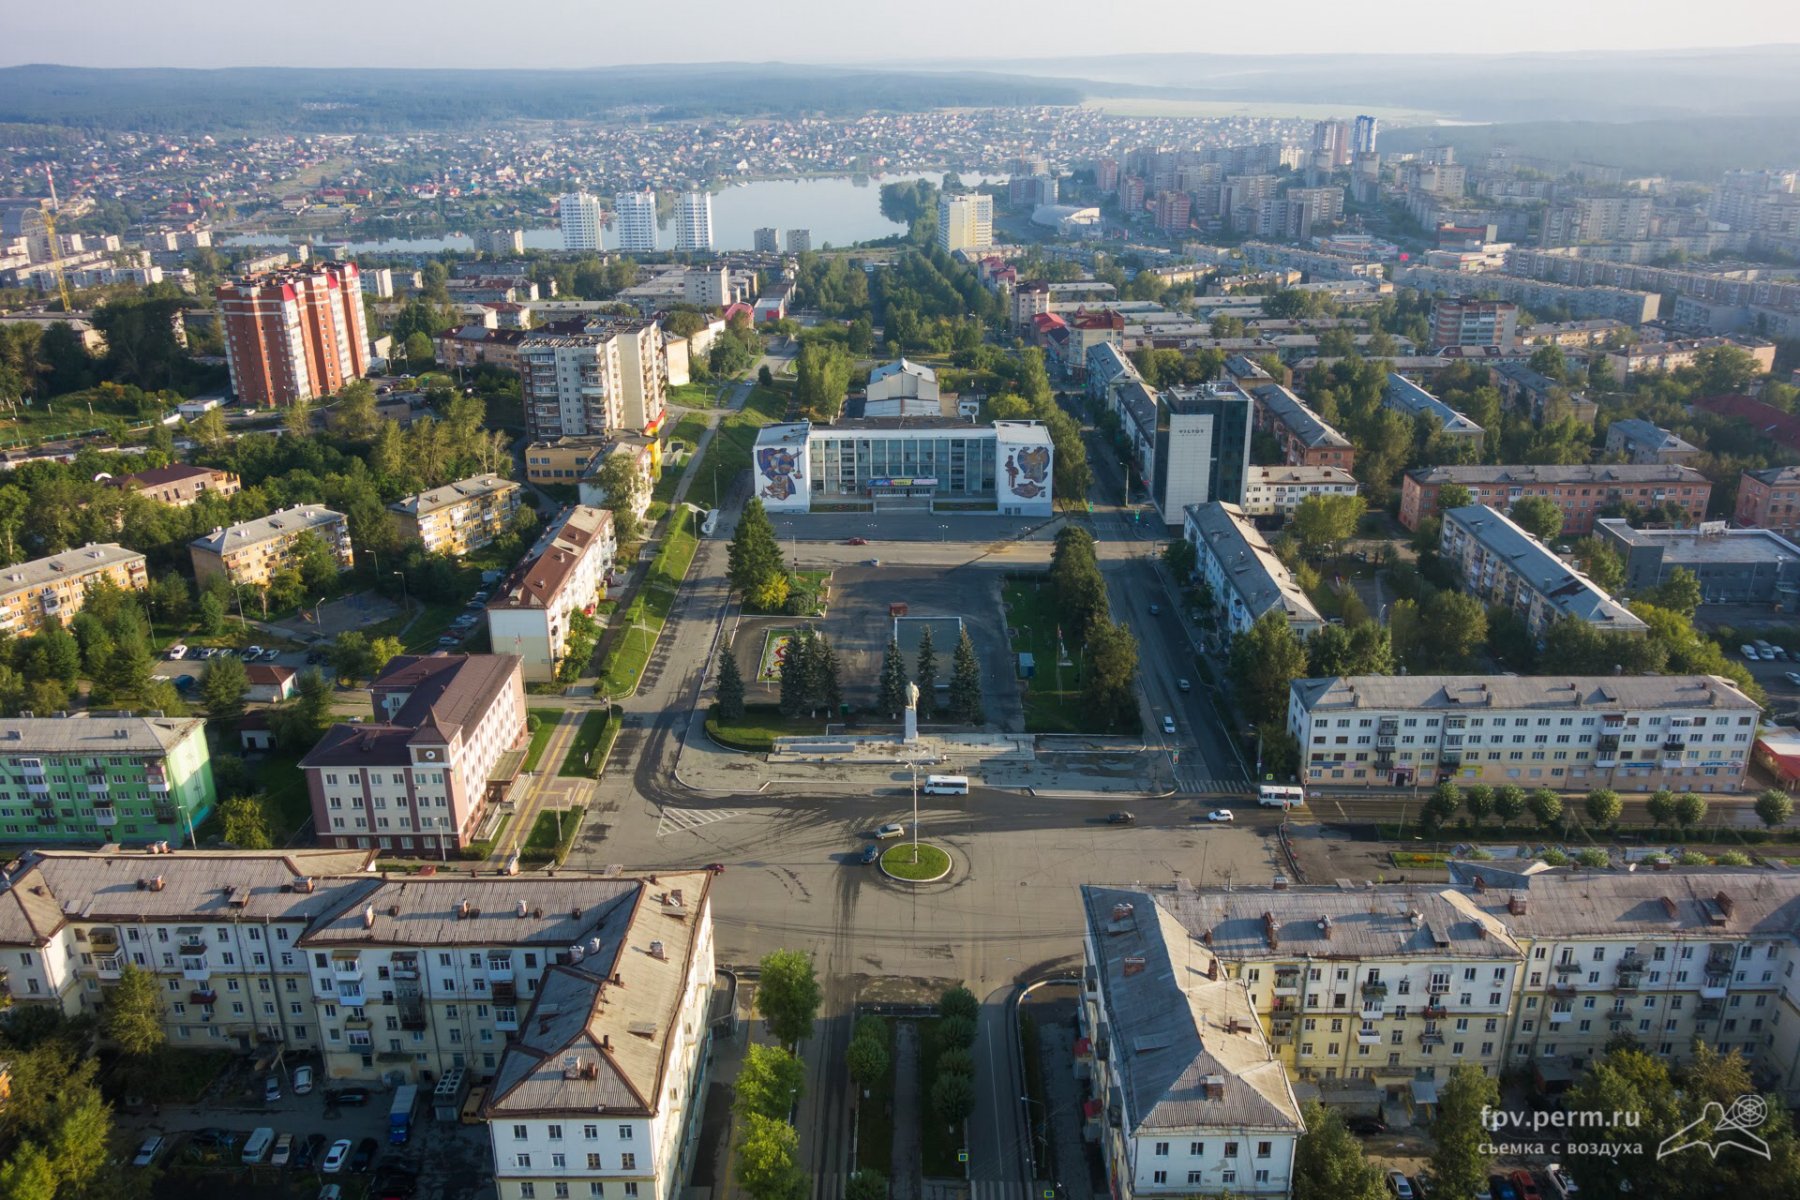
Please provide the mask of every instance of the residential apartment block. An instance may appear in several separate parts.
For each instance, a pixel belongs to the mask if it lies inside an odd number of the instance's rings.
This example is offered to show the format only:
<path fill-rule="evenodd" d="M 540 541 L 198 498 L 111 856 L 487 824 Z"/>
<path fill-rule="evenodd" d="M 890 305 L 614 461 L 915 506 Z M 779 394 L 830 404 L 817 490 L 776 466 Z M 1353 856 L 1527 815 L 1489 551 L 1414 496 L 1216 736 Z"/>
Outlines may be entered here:
<path fill-rule="evenodd" d="M 0 719 L 0 830 L 9 842 L 38 844 L 64 842 L 192 842 L 195 828 L 209 816 L 216 801 L 204 720 L 154 717 L 95 711 L 67 716 Z"/>
<path fill-rule="evenodd" d="M 1710 482 L 1699 471 L 1680 465 L 1595 464 L 1564 466 L 1475 465 L 1420 468 L 1404 475 L 1399 519 L 1407 529 L 1417 529 L 1419 521 L 1437 511 L 1438 490 L 1450 482 L 1468 488 L 1475 503 L 1506 510 L 1520 498 L 1539 495 L 1554 500 L 1564 513 L 1561 537 L 1572 538 L 1589 533 L 1602 509 L 1627 505 L 1645 508 L 1672 502 L 1687 512 L 1690 524 L 1703 520 L 1710 497 Z M 1800 473 L 1796 473 L 1796 486 L 1800 489 Z"/>
<path fill-rule="evenodd" d="M 614 199 L 619 249 L 626 253 L 642 252 L 653 253 L 657 251 L 657 221 L 655 193 L 647 190 L 616 193 Z"/>
<path fill-rule="evenodd" d="M 302 760 L 319 844 L 346 849 L 375 848 L 427 854 L 454 851 L 474 839 L 492 807 L 504 800 L 521 766 L 526 717 L 520 660 L 511 654 L 402 656 L 392 660 L 371 685 L 372 722 L 334 725 Z"/>
<path fill-rule="evenodd" d="M 607 320 L 590 323 L 582 333 L 529 335 L 519 341 L 518 350 L 527 430 L 533 441 L 552 441 L 565 437 L 596 436 L 619 430 L 653 432 L 661 426 L 667 403 L 667 367 L 660 326 L 650 321 Z"/>
<path fill-rule="evenodd" d="M 689 1173 L 710 1046 L 715 967 L 709 872 L 663 871 L 653 876 L 487 876 L 480 879 L 374 874 L 370 852 L 301 850 L 263 853 L 40 853 L 0 896 L 0 976 L 15 1003 L 52 1006 L 68 1014 L 97 1011 L 127 962 L 154 976 L 171 1045 L 322 1055 L 326 1079 L 429 1081 L 461 1069 L 487 1082 L 485 1107 L 500 1194 L 508 1200 L 631 1195 L 662 1200 L 678 1195 Z"/>
<path fill-rule="evenodd" d="M 1288 515 L 1307 497 L 1317 495 L 1354 495 L 1360 493 L 1360 485 L 1348 471 L 1336 467 L 1280 466 L 1250 466 L 1246 478 L 1242 510 L 1248 516 Z"/>
<path fill-rule="evenodd" d="M 1383 406 L 1412 420 L 1423 415 L 1435 421 L 1444 436 L 1471 442 L 1479 452 L 1485 432 L 1482 427 L 1417 384 L 1396 373 L 1389 372 L 1382 400 Z"/>
<path fill-rule="evenodd" d="M 712 194 L 706 190 L 684 192 L 677 198 L 675 248 L 679 252 L 709 251 L 713 250 Z"/>
<path fill-rule="evenodd" d="M 1355 451 L 1351 441 L 1327 423 L 1286 387 L 1271 382 L 1250 388 L 1255 405 L 1255 425 L 1258 430 L 1270 433 L 1278 439 L 1286 463 L 1291 466 L 1338 468 L 1347 472 L 1353 468 Z"/>
<path fill-rule="evenodd" d="M 568 509 L 547 528 L 522 562 L 495 590 L 486 610 L 491 646 L 497 651 L 520 658 L 524 679 L 534 682 L 554 681 L 567 639 L 571 615 L 577 611 L 590 612 L 603 596 L 617 553 L 611 512 L 578 504 Z"/>
<path fill-rule="evenodd" d="M 1466 591 L 1493 606 L 1505 607 L 1520 617 L 1530 635 L 1542 643 L 1552 624 L 1565 618 L 1589 622 L 1599 631 L 1644 634 L 1648 630 L 1643 621 L 1501 512 L 1481 504 L 1444 510 L 1440 555 L 1459 571 Z"/>
<path fill-rule="evenodd" d="M 1272 1050 L 1243 981 L 1231 977 L 1220 955 L 1141 890 L 1083 887 L 1084 961 L 1077 1071 L 1086 1081 L 1083 1111 L 1109 1173 L 1112 1194 L 1122 1200 L 1139 1197 L 1213 1195 L 1286 1198 L 1292 1188 L 1295 1146 L 1305 1127 L 1288 1075 Z"/>
<path fill-rule="evenodd" d="M 1281 611 L 1296 634 L 1304 638 L 1324 627 L 1324 619 L 1258 530 L 1236 505 L 1216 502 L 1187 506 L 1182 536 L 1197 550 L 1195 574 L 1208 585 L 1229 637 L 1248 631 L 1266 612 Z"/>
<path fill-rule="evenodd" d="M 247 406 L 275 407 L 334 393 L 369 371 L 369 339 L 357 266 L 353 263 L 321 262 L 251 277 L 220 286 L 217 292 L 232 390 Z"/>
<path fill-rule="evenodd" d="M 1613 422 L 1607 429 L 1606 451 L 1609 455 L 1623 454 L 1628 462 L 1635 464 L 1664 463 L 1685 463 L 1701 454 L 1699 448 L 1649 421 L 1632 418 Z"/>
<path fill-rule="evenodd" d="M 146 556 L 113 543 L 89 544 L 80 548 L 0 568 L 0 631 L 21 637 L 36 631 L 53 618 L 66 626 L 85 605 L 89 585 L 103 579 L 128 590 L 142 590 L 148 586 Z"/>
<path fill-rule="evenodd" d="M 992 196 L 983 193 L 947 194 L 939 195 L 937 245 L 948 255 L 960 250 L 974 252 L 988 249 L 993 243 L 992 230 Z"/>
<path fill-rule="evenodd" d="M 590 468 L 613 444 L 613 440 L 603 436 L 561 437 L 554 440 L 529 443 L 525 452 L 527 480 L 532 483 L 559 483 L 572 484 L 587 474 Z"/>
<path fill-rule="evenodd" d="M 1755 361 L 1759 373 L 1768 373 L 1774 370 L 1775 344 L 1765 339 L 1744 337 L 1711 337 L 1673 341 L 1646 342 L 1605 351 L 1601 356 L 1604 366 L 1615 382 L 1624 383 L 1630 376 L 1648 371 L 1668 372 L 1691 366 L 1708 350 L 1731 348 L 1743 351 Z"/>
<path fill-rule="evenodd" d="M 1404 1106 L 1423 1118 L 1453 1066 L 1470 1062 L 1493 1076 L 1514 1068 L 1530 1071 L 1543 1091 L 1557 1090 L 1623 1035 L 1673 1065 L 1691 1061 L 1697 1045 L 1742 1053 L 1764 1084 L 1793 1102 L 1800 1052 L 1799 1010 L 1790 966 L 1800 948 L 1793 912 L 1800 886 L 1718 869 L 1646 872 L 1516 871 L 1479 863 L 1454 863 L 1447 885 L 1287 886 L 1212 889 L 1083 887 L 1088 947 L 1082 1014 L 1089 1041 L 1077 1049 L 1093 1080 L 1114 1083 L 1139 1046 L 1163 1045 L 1173 1004 L 1111 1007 L 1107 993 L 1127 968 L 1109 961 L 1109 946 L 1130 958 L 1132 979 L 1154 981 L 1162 966 L 1201 953 L 1206 961 L 1175 976 L 1243 989 L 1270 1050 L 1289 1079 L 1328 1088 L 1343 1104 Z M 1097 1089 L 1102 1138 L 1119 1138 L 1121 1112 Z"/>
<path fill-rule="evenodd" d="M 1510 302 L 1438 298 L 1432 306 L 1432 346 L 1435 351 L 1447 346 L 1512 348 L 1515 340 L 1518 308 Z"/>
<path fill-rule="evenodd" d="M 341 571 L 355 565 L 346 516 L 314 504 L 279 510 L 267 517 L 216 530 L 189 543 L 197 581 L 203 584 L 214 575 L 225 575 L 234 583 L 260 587 L 267 585 L 272 574 L 292 564 L 294 543 L 306 532 L 321 538 L 337 559 Z"/>
<path fill-rule="evenodd" d="M 1635 326 L 1657 318 L 1662 300 L 1657 292 L 1606 286 L 1570 286 L 1560 283 L 1545 282 L 1492 271 L 1467 272 L 1423 266 L 1401 267 L 1395 274 L 1394 283 L 1429 293 L 1471 297 L 1495 296 L 1530 310 L 1563 309 L 1576 318 L 1610 318 Z"/>
<path fill-rule="evenodd" d="M 179 464 L 160 468 L 154 468 L 113 479 L 111 485 L 161 503 L 176 507 L 186 507 L 194 503 L 201 495 L 210 493 L 226 498 L 242 490 L 238 475 L 216 468 Z"/>
<path fill-rule="evenodd" d="M 1288 727 L 1300 747 L 1305 781 L 1334 787 L 1432 785 L 1442 780 L 1561 789 L 1736 791 L 1741 785 L 1760 708 L 1730 681 L 1716 675 L 1663 676 L 1373 676 L 1295 680 L 1291 687 Z"/>
<path fill-rule="evenodd" d="M 427 552 L 458 556 L 491 543 L 510 527 L 518 511 L 522 494 L 519 485 L 492 473 L 455 482 L 393 502 L 388 507 L 403 537 L 422 542 Z"/>
<path fill-rule="evenodd" d="M 1800 467 L 1775 467 L 1754 471 L 1747 471 L 1741 475 L 1734 519 L 1736 525 L 1767 529 L 1786 537 L 1800 536 Z"/>
<path fill-rule="evenodd" d="M 557 209 L 563 249 L 567 251 L 598 251 L 603 248 L 604 210 L 599 197 L 583 192 L 563 194 L 558 201 Z"/>

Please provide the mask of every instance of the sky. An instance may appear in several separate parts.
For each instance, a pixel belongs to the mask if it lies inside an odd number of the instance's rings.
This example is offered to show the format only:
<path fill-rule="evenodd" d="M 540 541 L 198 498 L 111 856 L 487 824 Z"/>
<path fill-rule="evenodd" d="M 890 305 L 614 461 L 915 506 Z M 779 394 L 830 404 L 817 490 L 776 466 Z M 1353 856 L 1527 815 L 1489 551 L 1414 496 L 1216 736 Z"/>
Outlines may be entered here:
<path fill-rule="evenodd" d="M 1445 4 L 1438 0 L 1285 0 L 1278 6 L 1185 0 L 1143 6 L 1126 0 L 837 0 L 684 0 L 673 6 L 617 0 L 540 0 L 514 9 L 485 0 L 316 0 L 305 6 L 257 1 L 222 4 L 215 0 L 87 0 L 76 19 L 58 5 L 6 0 L 0 61 L 106 67 L 322 66 L 572 68 L 634 63 L 752 61 L 943 66 L 956 59 L 992 60 L 1146 53 L 1423 53 L 1674 49 L 1800 42 L 1800 5 L 1791 0 L 1666 0 L 1511 0 L 1501 5 Z"/>

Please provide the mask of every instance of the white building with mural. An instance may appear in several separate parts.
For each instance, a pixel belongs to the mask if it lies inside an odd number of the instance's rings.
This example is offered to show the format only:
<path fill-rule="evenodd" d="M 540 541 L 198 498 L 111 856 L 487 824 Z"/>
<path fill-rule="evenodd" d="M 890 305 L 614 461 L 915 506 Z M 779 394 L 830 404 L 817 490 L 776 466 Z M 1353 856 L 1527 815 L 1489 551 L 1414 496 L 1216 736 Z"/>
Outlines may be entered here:
<path fill-rule="evenodd" d="M 1052 512 L 1054 452 L 1047 427 L 1035 421 L 999 421 L 983 427 L 955 420 L 871 419 L 826 425 L 801 422 L 763 427 L 753 451 L 754 494 L 774 512 L 809 512 L 816 506 L 870 508 L 876 511 L 968 511 L 1023 516 L 1048 516 Z"/>

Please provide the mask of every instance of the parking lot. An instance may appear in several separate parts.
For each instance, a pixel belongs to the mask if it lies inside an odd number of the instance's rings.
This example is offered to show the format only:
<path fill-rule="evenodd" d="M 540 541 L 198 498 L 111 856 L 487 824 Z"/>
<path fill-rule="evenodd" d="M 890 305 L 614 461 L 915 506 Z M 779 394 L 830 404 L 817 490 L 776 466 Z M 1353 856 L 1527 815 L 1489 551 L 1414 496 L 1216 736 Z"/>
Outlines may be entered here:
<path fill-rule="evenodd" d="M 296 1097 L 284 1075 L 281 1100 L 263 1102 L 261 1081 L 240 1068 L 203 1103 L 120 1115 L 117 1128 L 134 1149 L 152 1133 L 166 1138 L 155 1167 L 159 1174 L 152 1192 L 162 1200 L 235 1200 L 253 1194 L 264 1200 L 316 1200 L 325 1184 L 338 1184 L 345 1200 L 407 1195 L 455 1200 L 484 1200 L 495 1195 L 486 1126 L 434 1121 L 428 1096 L 422 1097 L 409 1141 L 400 1147 L 388 1145 L 388 1118 L 392 1088 L 322 1080 L 323 1085 L 366 1088 L 366 1104 L 330 1104 L 325 1086 Z M 246 1166 L 241 1161 L 244 1145 L 259 1128 L 293 1136 L 296 1159 L 309 1141 L 315 1147 L 308 1163 L 269 1164 Z M 331 1146 L 343 1139 L 371 1154 L 362 1167 L 325 1174 L 321 1165 Z"/>

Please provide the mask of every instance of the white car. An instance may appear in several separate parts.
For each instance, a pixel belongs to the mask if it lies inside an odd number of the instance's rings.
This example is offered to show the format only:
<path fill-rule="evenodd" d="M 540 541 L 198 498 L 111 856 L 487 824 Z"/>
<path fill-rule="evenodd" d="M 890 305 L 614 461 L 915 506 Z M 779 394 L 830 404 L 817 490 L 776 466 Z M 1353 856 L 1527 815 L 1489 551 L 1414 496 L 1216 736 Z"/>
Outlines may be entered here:
<path fill-rule="evenodd" d="M 307 1095 L 313 1090 L 314 1082 L 314 1072 L 311 1066 L 303 1065 L 295 1068 L 292 1077 L 292 1090 L 295 1095 Z"/>
<path fill-rule="evenodd" d="M 332 1174 L 341 1172 L 353 1149 L 353 1142 L 348 1139 L 340 1139 L 332 1144 L 322 1161 L 320 1169 L 323 1173 Z"/>
<path fill-rule="evenodd" d="M 1760 656 L 1753 646 L 1743 643 L 1740 647 L 1740 653 L 1745 659 L 1751 662 L 1755 662 L 1760 661 Z"/>
<path fill-rule="evenodd" d="M 167 659 L 172 661 L 185 659 L 190 649 L 184 644 L 178 643 L 169 647 L 166 653 Z"/>
<path fill-rule="evenodd" d="M 1553 1163 L 1546 1168 L 1546 1173 L 1550 1186 L 1561 1200 L 1567 1200 L 1578 1195 L 1580 1190 L 1569 1172 L 1559 1164 Z"/>
<path fill-rule="evenodd" d="M 1398 1200 L 1414 1200 L 1414 1192 L 1410 1183 L 1404 1173 L 1398 1170 L 1389 1170 L 1386 1174 L 1385 1180 L 1389 1192 Z"/>
<path fill-rule="evenodd" d="M 1800 687 L 1800 672 L 1789 671 L 1785 673 L 1785 677 L 1790 684 Z"/>
<path fill-rule="evenodd" d="M 269 1160 L 270 1164 L 274 1166 L 286 1166 L 290 1162 L 293 1152 L 295 1139 L 292 1133 L 283 1133 L 278 1137 Z"/>
<path fill-rule="evenodd" d="M 877 840 L 885 840 L 904 836 L 905 829 L 903 825 L 896 823 L 888 823 L 881 826 L 875 831 L 874 836 Z"/>
<path fill-rule="evenodd" d="M 1174 717 L 1166 715 L 1162 717 L 1161 724 L 1162 730 L 1165 735 L 1173 735 L 1177 732 Z"/>
<path fill-rule="evenodd" d="M 132 1161 L 133 1167 L 147 1167 L 154 1164 L 165 1146 L 165 1139 L 159 1135 L 151 1135 L 143 1141 Z"/>
<path fill-rule="evenodd" d="M 264 1100 L 268 1103 L 276 1102 L 282 1099 L 282 1090 L 279 1076 L 271 1075 L 265 1079 Z"/>
<path fill-rule="evenodd" d="M 1229 823 L 1234 821 L 1234 813 L 1229 809 L 1218 809 L 1207 813 L 1206 821 L 1217 823 Z"/>

